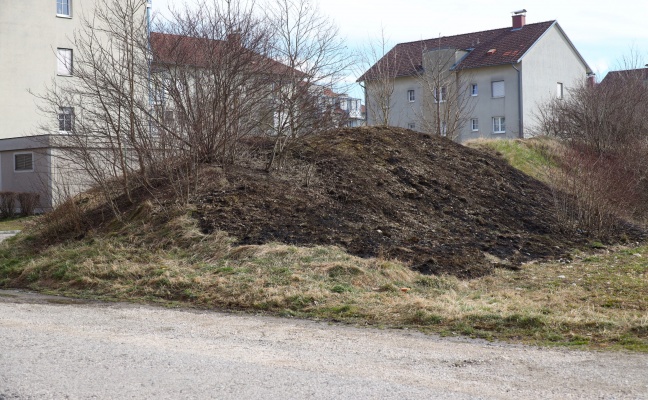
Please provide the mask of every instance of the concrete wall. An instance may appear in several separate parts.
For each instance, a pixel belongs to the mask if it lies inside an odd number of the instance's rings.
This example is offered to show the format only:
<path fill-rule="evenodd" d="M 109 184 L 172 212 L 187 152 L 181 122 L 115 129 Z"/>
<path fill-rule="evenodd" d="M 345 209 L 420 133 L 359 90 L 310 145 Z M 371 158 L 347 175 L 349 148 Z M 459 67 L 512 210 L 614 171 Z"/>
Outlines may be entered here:
<path fill-rule="evenodd" d="M 52 205 L 51 190 L 51 159 L 49 145 L 49 141 L 47 136 L 37 136 L 35 137 L 26 137 L 0 140 L 0 191 L 27 192 L 35 192 L 41 195 L 39 208 L 36 211 L 42 211 L 50 209 Z M 15 171 L 14 159 L 16 154 L 32 154 L 33 168 L 31 171 Z"/>
<path fill-rule="evenodd" d="M 554 24 L 536 44 L 529 51 L 524 57 L 522 62 L 524 71 L 523 76 L 523 88 L 525 136 L 531 135 L 537 123 L 536 113 L 539 106 L 543 103 L 557 96 L 557 82 L 563 83 L 563 91 L 565 98 L 569 96 L 569 90 L 575 88 L 586 80 L 588 69 L 571 45 L 558 25 Z"/>

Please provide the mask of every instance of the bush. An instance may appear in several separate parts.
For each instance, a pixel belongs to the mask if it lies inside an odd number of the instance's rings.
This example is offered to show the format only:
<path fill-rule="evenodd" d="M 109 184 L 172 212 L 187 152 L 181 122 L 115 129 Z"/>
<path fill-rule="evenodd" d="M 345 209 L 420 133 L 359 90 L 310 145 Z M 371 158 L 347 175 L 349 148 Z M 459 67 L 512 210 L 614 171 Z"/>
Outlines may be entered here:
<path fill-rule="evenodd" d="M 27 192 L 25 193 L 17 193 L 17 199 L 23 216 L 29 216 L 34 215 L 35 209 L 39 203 L 40 199 L 40 195 L 36 193 Z"/>
<path fill-rule="evenodd" d="M 0 192 L 0 216 L 3 218 L 11 218 L 15 216 L 16 203 L 17 195 L 13 192 L 8 191 L 6 192 Z"/>

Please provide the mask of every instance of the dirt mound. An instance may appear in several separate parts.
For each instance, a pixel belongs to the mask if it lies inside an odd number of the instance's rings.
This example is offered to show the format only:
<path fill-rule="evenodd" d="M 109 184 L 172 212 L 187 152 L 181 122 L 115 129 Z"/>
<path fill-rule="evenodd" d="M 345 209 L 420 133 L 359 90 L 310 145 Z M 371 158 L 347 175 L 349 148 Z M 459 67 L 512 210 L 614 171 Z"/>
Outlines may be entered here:
<path fill-rule="evenodd" d="M 340 130 L 311 138 L 293 149 L 287 162 L 291 167 L 282 172 L 269 174 L 255 169 L 233 169 L 214 176 L 199 203 L 202 227 L 206 231 L 223 230 L 234 236 L 242 244 L 257 244 L 275 241 L 302 245 L 321 244 L 342 246 L 354 255 L 392 257 L 411 262 L 413 268 L 425 273 L 447 273 L 462 277 L 476 277 L 490 272 L 494 266 L 514 267 L 527 260 L 558 256 L 586 239 L 560 233 L 552 207 L 552 192 L 545 185 L 509 166 L 506 162 L 491 155 L 459 145 L 449 140 L 402 129 L 373 127 Z"/>

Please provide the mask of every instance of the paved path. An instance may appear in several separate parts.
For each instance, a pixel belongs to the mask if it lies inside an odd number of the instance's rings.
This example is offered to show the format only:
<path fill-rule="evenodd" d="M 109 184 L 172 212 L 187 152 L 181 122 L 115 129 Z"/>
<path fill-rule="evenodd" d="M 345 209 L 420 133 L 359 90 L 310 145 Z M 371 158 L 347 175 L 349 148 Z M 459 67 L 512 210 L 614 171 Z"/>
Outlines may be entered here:
<path fill-rule="evenodd" d="M 13 231 L 0 231 L 0 242 L 10 237 L 14 236 L 20 232 L 20 230 L 15 230 Z"/>
<path fill-rule="evenodd" d="M 83 302 L 0 290 L 0 399 L 391 399 L 648 399 L 648 356 L 640 354 L 583 352 L 544 349 L 467 340 L 448 340 L 413 332 L 349 327 L 314 322 L 211 312 L 176 310 L 135 305 Z"/>

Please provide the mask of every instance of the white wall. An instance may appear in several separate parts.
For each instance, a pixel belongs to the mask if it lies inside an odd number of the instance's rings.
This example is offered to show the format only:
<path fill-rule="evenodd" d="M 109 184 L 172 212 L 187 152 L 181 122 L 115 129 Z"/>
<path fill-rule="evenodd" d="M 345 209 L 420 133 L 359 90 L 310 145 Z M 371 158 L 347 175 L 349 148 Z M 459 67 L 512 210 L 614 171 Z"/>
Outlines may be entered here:
<path fill-rule="evenodd" d="M 525 129 L 525 136 L 532 134 L 537 123 L 536 115 L 539 105 L 557 96 L 557 82 L 563 83 L 563 91 L 566 98 L 569 94 L 569 90 L 586 80 L 588 68 L 582 61 L 577 53 L 569 43 L 558 25 L 554 24 L 536 44 L 524 57 L 522 62 L 524 71 L 523 76 L 524 121 Z"/>
<path fill-rule="evenodd" d="M 57 47 L 74 49 L 72 42 L 74 32 L 80 25 L 82 13 L 91 12 L 95 0 L 72 0 L 72 18 L 56 17 L 56 0 L 40 0 L 2 1 L 0 7 L 0 52 L 2 59 L 0 63 L 0 107 L 3 111 L 3 119 L 0 125 L 0 139 L 42 133 L 37 130 L 42 123 L 47 122 L 55 128 L 57 123 L 55 114 L 44 119 L 37 111 L 37 99 L 28 92 L 43 93 L 46 87 L 54 82 L 60 83 L 73 78 L 57 76 L 57 62 L 56 51 Z"/>

